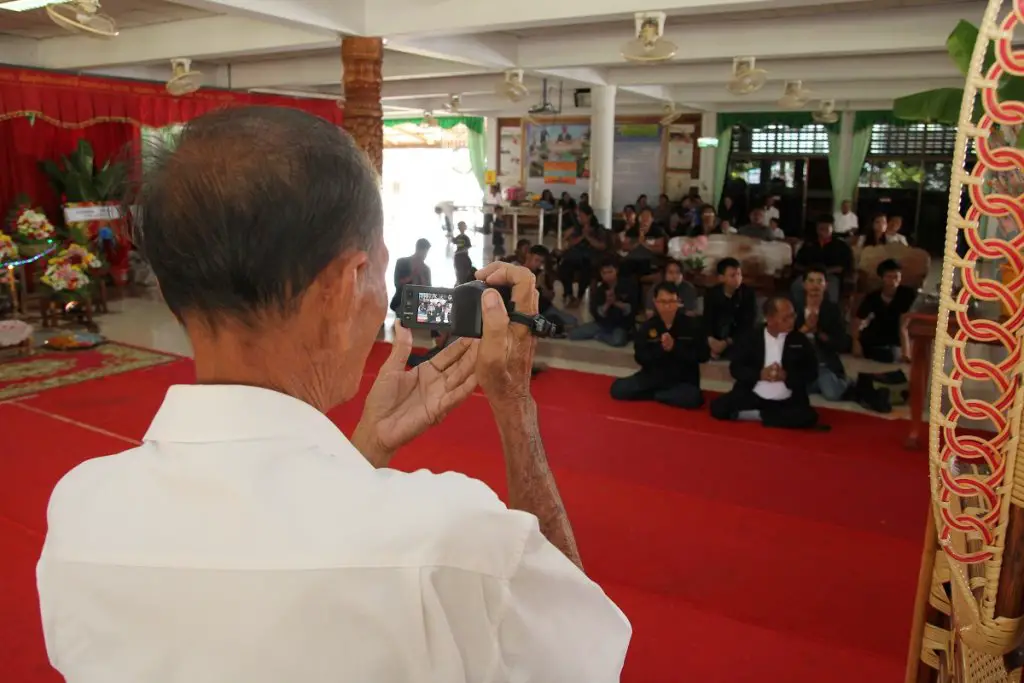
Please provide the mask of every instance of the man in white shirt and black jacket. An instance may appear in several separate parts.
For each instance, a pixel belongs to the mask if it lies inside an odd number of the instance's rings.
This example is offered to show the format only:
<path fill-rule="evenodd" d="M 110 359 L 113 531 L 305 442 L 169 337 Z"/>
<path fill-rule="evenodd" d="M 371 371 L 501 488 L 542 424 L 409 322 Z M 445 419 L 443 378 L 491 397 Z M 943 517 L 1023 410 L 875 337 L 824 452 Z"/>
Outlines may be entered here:
<path fill-rule="evenodd" d="M 712 401 L 710 409 L 713 417 L 720 420 L 759 419 L 765 427 L 829 429 L 818 423 L 818 415 L 809 403 L 808 386 L 817 378 L 818 362 L 814 347 L 805 335 L 793 332 L 796 316 L 792 302 L 785 297 L 773 296 L 766 300 L 763 311 L 766 322 L 738 342 L 730 364 L 730 371 L 735 381 L 733 389 Z"/>
<path fill-rule="evenodd" d="M 218 110 L 190 121 L 173 149 L 155 159 L 140 196 L 142 248 L 157 275 L 165 301 L 184 326 L 194 351 L 197 384 L 171 387 L 139 447 L 84 462 L 62 478 L 49 500 L 47 538 L 36 570 L 43 630 L 51 663 L 69 683 L 266 683 L 555 681 L 617 683 L 631 631 L 623 615 L 586 574 L 542 444 L 529 384 L 535 341 L 525 325 L 511 324 L 498 291 L 483 293 L 483 339 L 459 339 L 413 370 L 405 370 L 413 337 L 398 325 L 392 350 L 366 396 L 358 424 L 347 437 L 324 413 L 355 397 L 387 308 L 387 261 L 378 177 L 350 136 L 323 119 L 292 108 L 244 107 Z M 403 472 L 387 468 L 394 454 L 469 396 L 479 386 L 491 407 L 501 445 L 507 480 L 507 507 L 485 484 L 455 473 Z M 475 274 L 479 281 L 510 286 L 517 313 L 537 314 L 535 279 L 525 268 L 494 262 Z"/>
<path fill-rule="evenodd" d="M 611 387 L 611 397 L 618 400 L 652 400 L 675 407 L 694 410 L 704 404 L 700 384 L 700 364 L 709 360 L 710 352 L 702 324 L 696 318 L 686 315 L 680 306 L 677 286 L 669 282 L 662 282 L 655 287 L 654 296 L 655 315 L 640 325 L 634 341 L 635 360 L 642 369 L 632 376 L 615 380 Z"/>

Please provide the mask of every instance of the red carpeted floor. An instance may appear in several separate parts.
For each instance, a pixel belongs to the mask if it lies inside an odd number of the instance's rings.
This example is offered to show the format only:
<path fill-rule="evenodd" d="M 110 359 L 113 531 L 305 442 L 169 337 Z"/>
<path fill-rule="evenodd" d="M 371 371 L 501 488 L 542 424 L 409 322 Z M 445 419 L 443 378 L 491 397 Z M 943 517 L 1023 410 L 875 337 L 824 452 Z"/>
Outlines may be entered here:
<path fill-rule="evenodd" d="M 656 405 L 613 403 L 608 396 L 609 377 L 550 370 L 533 381 L 545 443 L 574 527 L 588 573 L 606 589 L 632 621 L 635 632 L 622 680 L 632 683 L 694 681 L 808 683 L 820 681 L 898 681 L 903 672 L 928 494 L 925 454 L 901 449 L 905 424 L 846 412 L 826 411 L 832 433 L 796 433 L 765 430 L 756 424 L 715 423 L 705 412 L 686 413 Z M 47 662 L 41 636 L 34 583 L 34 566 L 44 534 L 46 500 L 58 478 L 81 460 L 122 450 L 141 438 L 168 385 L 192 381 L 191 361 L 181 361 L 56 389 L 0 407 L 5 442 L 0 454 L 0 655 L 6 680 L 28 683 L 59 682 Z M 403 451 L 393 465 L 403 469 L 457 470 L 483 480 L 504 495 L 503 468 L 497 436 L 485 400 L 476 394 L 440 425 Z M 346 432 L 354 426 L 362 405 L 360 397 L 331 415 Z M 388 347 L 375 348 L 370 369 L 383 360 Z"/>

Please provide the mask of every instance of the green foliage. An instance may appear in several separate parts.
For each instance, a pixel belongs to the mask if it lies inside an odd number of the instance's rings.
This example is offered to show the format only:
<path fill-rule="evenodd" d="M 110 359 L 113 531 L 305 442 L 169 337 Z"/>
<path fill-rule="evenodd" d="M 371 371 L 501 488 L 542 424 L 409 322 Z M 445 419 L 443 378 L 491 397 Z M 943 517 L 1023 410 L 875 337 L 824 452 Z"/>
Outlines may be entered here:
<path fill-rule="evenodd" d="M 39 167 L 47 176 L 56 192 L 65 197 L 67 202 L 101 202 L 119 199 L 124 189 L 127 178 L 127 167 L 122 163 L 112 163 L 108 160 L 100 169 L 96 170 L 94 150 L 87 140 L 80 140 L 78 146 L 71 154 L 62 157 L 59 164 L 51 160 L 40 161 Z"/>
<path fill-rule="evenodd" d="M 942 88 L 909 95 L 895 99 L 893 107 L 893 115 L 900 119 L 917 122 L 956 125 L 959 121 L 964 89 Z M 961 20 L 947 38 L 946 45 L 952 61 L 965 76 L 969 73 L 974 48 L 979 36 L 979 29 L 968 21 Z M 1024 78 L 1005 74 L 1000 80 L 997 94 L 1000 101 L 1024 101 Z M 996 60 L 994 45 L 990 42 L 983 63 L 983 73 L 987 71 Z M 973 111 L 973 121 L 978 122 L 984 110 L 978 96 Z M 1017 146 L 1024 149 L 1024 134 L 1017 137 Z"/>

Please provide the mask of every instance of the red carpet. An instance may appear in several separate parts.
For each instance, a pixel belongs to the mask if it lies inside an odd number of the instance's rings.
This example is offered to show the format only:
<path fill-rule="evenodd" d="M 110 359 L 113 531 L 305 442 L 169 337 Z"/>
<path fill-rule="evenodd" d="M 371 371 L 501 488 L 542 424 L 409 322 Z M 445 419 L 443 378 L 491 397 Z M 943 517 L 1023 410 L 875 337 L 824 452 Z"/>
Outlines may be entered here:
<path fill-rule="evenodd" d="M 630 683 L 675 683 L 681 680 L 774 683 L 899 681 L 903 671 L 928 493 L 926 456 L 901 449 L 905 424 L 846 412 L 825 411 L 832 433 L 793 433 L 763 430 L 758 424 L 715 423 L 705 412 L 686 413 L 656 405 L 613 403 L 608 396 L 609 377 L 550 370 L 533 381 L 545 443 L 574 527 L 588 573 L 603 586 L 630 618 L 635 631 L 623 679 Z M 5 679 L 22 683 L 56 683 L 61 678 L 49 668 L 41 638 L 33 572 L 44 533 L 46 500 L 57 478 L 81 460 L 122 450 L 141 438 L 168 384 L 192 380 L 191 362 L 179 361 L 51 390 L 13 404 L 0 404 L 0 423 L 8 426 L 0 463 L 0 584 L 8 588 L 0 598 L 0 654 L 6 664 Z M 488 406 L 481 396 L 473 396 L 444 422 L 397 456 L 394 465 L 402 469 L 457 470 L 481 479 L 504 495 L 504 468 Z M 361 397 L 330 415 L 348 433 L 359 417 Z M 382 362 L 388 347 L 374 351 L 370 368 Z"/>

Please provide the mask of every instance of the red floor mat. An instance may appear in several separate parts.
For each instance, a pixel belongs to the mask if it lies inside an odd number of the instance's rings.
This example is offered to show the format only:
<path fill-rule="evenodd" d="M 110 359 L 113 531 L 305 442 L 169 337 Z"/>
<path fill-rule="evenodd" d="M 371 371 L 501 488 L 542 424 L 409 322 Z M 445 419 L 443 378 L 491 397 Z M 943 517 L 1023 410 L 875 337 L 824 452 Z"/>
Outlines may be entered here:
<path fill-rule="evenodd" d="M 818 681 L 825 675 L 834 681 L 898 680 L 903 668 L 928 490 L 924 454 L 904 451 L 900 446 L 905 424 L 846 412 L 824 411 L 832 433 L 793 433 L 766 430 L 755 424 L 723 424 L 710 419 L 706 412 L 683 412 L 656 405 L 614 403 L 608 396 L 609 377 L 549 370 L 534 381 L 546 447 L 573 522 L 588 572 L 608 590 L 633 622 L 635 634 L 623 680 L 638 683 L 700 681 Z M 193 380 L 191 362 L 182 361 L 48 391 L 17 405 L 0 405 L 0 423 L 18 425 L 18 437 L 0 456 L 0 557 L 0 583 L 15 588 L 4 596 L 0 651 L 18 674 L 19 683 L 53 682 L 42 650 L 32 572 L 45 526 L 45 502 L 57 478 L 81 459 L 123 450 L 129 443 L 67 422 L 77 422 L 137 440 L 142 436 L 168 385 Z M 395 466 L 404 469 L 458 470 L 485 481 L 503 495 L 503 468 L 497 436 L 486 400 L 476 394 L 439 426 L 397 455 Z M 346 432 L 351 430 L 361 410 L 361 396 L 330 415 Z M 374 368 L 386 357 L 388 346 L 376 347 L 368 367 Z"/>

